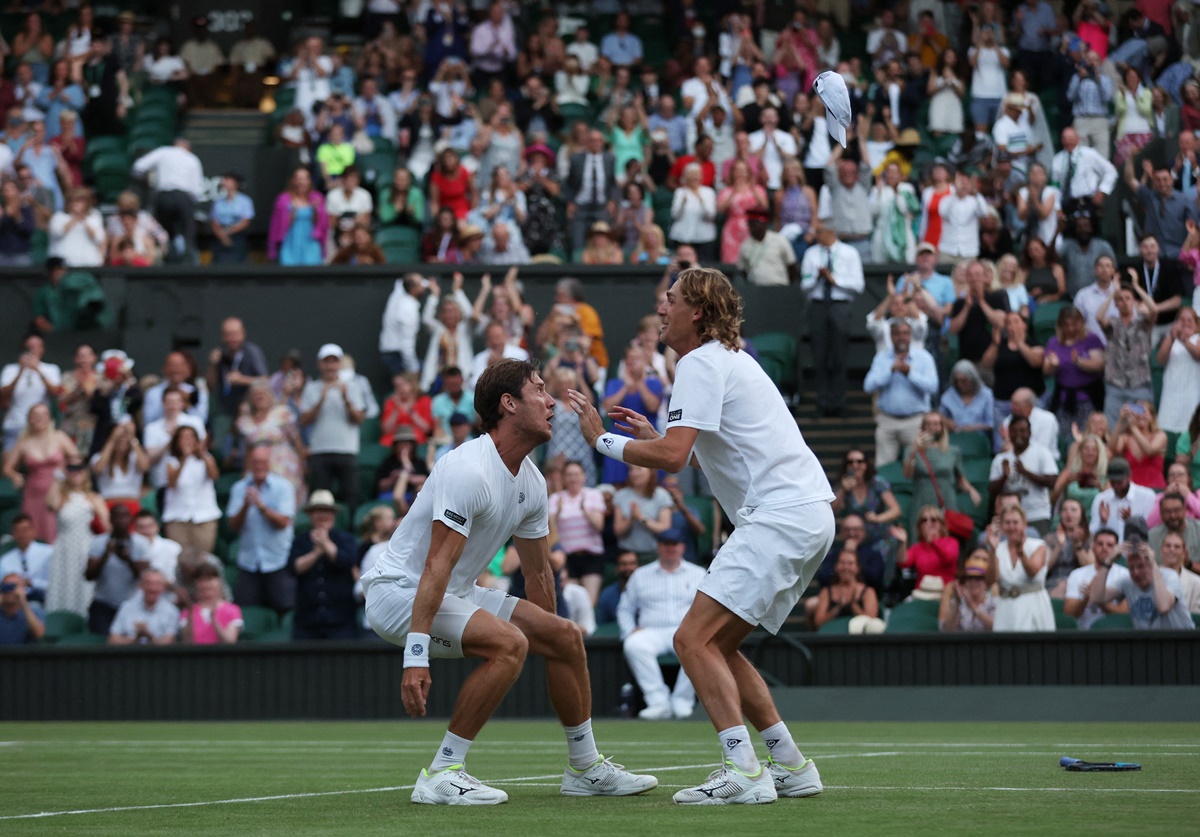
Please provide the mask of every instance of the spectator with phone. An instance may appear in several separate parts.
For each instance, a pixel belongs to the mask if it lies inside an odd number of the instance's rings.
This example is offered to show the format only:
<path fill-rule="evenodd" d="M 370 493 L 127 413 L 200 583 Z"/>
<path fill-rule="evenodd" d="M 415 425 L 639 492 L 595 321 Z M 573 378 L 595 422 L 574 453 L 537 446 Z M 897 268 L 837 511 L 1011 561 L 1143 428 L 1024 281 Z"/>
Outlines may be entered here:
<path fill-rule="evenodd" d="M 88 581 L 95 582 L 93 598 L 88 610 L 88 630 L 95 634 L 108 635 L 119 609 L 135 592 L 142 575 L 149 569 L 150 549 L 147 540 L 131 529 L 132 515 L 125 505 L 117 505 L 110 511 L 111 531 L 94 537 L 89 548 L 85 576 Z"/>
<path fill-rule="evenodd" d="M 19 573 L 6 573 L 0 580 L 0 646 L 28 644 L 40 640 L 44 634 L 44 623 L 31 605 L 27 595 L 24 577 Z"/>

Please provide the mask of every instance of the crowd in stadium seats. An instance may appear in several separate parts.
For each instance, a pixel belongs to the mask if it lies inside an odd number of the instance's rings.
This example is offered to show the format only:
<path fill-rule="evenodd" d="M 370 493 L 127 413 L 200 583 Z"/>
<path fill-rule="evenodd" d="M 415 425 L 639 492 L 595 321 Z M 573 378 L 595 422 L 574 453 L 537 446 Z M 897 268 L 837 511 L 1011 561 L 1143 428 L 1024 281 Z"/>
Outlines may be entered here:
<path fill-rule="evenodd" d="M 565 389 L 592 390 L 598 404 L 664 415 L 675 361 L 658 346 L 656 319 L 610 339 L 577 280 L 562 279 L 551 312 L 533 312 L 514 269 L 470 300 L 458 275 L 446 289 L 415 271 L 421 262 L 505 269 L 530 262 L 662 265 L 665 285 L 682 266 L 725 263 L 755 286 L 798 284 L 806 298 L 817 415 L 846 416 L 850 337 L 869 333 L 878 351 L 861 387 L 875 397 L 876 448 L 849 451 L 835 486 L 842 531 L 799 618 L 824 631 L 1043 629 L 1092 624 L 1183 627 L 1177 608 L 1200 612 L 1200 492 L 1200 242 L 1195 131 L 1200 130 L 1200 14 L 1191 2 L 860 3 L 806 2 L 668 3 L 646 20 L 621 6 L 424 0 L 365 3 L 361 16 L 295 28 L 292 45 L 272 44 L 250 22 L 226 57 L 201 16 L 177 50 L 164 19 L 26 3 L 0 19 L 0 266 L 48 265 L 21 355 L 0 373 L 9 502 L 3 518 L 16 546 L 0 558 L 5 619 L 36 636 L 76 636 L 87 626 L 117 642 L 361 635 L 353 581 L 404 513 L 438 456 L 472 437 L 474 380 L 498 358 L 535 356 L 556 399 L 556 437 L 542 464 L 563 508 L 578 508 L 555 554 L 582 623 L 596 604 L 615 626 L 622 554 L 661 561 L 663 531 L 681 534 L 687 560 L 709 561 L 727 527 L 695 472 L 673 482 L 593 456 L 578 436 Z M 404 265 L 383 315 L 379 348 L 391 385 L 378 393 L 330 335 L 315 359 L 290 355 L 273 364 L 232 318 L 204 366 L 183 351 L 135 363 L 120 350 L 80 345 L 68 371 L 44 361 L 41 334 L 86 328 L 110 313 L 90 267 L 264 260 L 282 265 Z M 205 201 L 205 171 L 181 129 L 190 113 L 273 103 L 271 143 L 295 163 L 270 206 L 256 206 L 237 172 L 224 172 L 217 200 Z M 840 73 L 849 87 L 855 120 L 845 149 L 832 139 L 812 81 L 824 69 Z M 866 288 L 864 264 L 894 267 L 883 300 L 862 329 L 847 313 Z M 513 556 L 497 554 L 493 583 L 522 586 Z M 257 215 L 267 219 L 265 240 L 248 232 Z"/>

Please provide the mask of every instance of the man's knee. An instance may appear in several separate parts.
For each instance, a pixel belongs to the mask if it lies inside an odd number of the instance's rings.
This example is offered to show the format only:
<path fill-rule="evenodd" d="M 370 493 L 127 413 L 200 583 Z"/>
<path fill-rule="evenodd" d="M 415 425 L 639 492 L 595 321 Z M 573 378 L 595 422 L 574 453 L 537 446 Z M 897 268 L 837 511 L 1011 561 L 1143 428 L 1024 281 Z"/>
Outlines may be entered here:
<path fill-rule="evenodd" d="M 508 623 L 502 623 L 503 627 L 495 632 L 494 636 L 489 648 L 484 656 L 492 663 L 519 671 L 524 664 L 529 648 L 529 641 L 522 632 Z"/>

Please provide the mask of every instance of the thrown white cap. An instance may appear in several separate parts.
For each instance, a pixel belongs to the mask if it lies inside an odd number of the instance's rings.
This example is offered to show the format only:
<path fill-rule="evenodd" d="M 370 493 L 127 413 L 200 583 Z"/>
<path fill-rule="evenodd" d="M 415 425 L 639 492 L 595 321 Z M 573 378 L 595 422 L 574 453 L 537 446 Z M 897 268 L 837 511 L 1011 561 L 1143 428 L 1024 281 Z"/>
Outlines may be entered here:
<path fill-rule="evenodd" d="M 825 71 L 818 76 L 814 83 L 814 90 L 826 106 L 827 112 L 826 122 L 830 135 L 844 147 L 847 145 L 846 134 L 851 122 L 851 105 L 848 91 L 844 78 L 834 71 Z"/>

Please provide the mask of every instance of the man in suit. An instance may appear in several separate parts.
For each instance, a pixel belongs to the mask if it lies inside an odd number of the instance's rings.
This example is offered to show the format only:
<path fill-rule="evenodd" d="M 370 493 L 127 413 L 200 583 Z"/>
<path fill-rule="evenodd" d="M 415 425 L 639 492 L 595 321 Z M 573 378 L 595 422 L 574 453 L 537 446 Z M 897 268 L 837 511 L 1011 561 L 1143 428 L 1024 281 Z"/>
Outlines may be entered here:
<path fill-rule="evenodd" d="M 1157 307 L 1157 316 L 1152 336 L 1153 346 L 1158 344 L 1174 322 L 1182 303 L 1184 286 L 1183 277 L 1183 266 L 1176 260 L 1161 256 L 1159 242 L 1155 235 L 1146 232 L 1139 241 L 1140 262 L 1134 263 L 1142 285 L 1152 297 Z"/>
<path fill-rule="evenodd" d="M 840 417 L 845 415 L 846 361 L 850 331 L 849 314 L 851 304 L 865 288 L 860 255 L 855 248 L 838 240 L 837 231 L 818 219 L 815 223 L 816 241 L 806 252 L 801 264 L 801 286 L 809 301 L 809 317 L 818 405 L 822 417 Z"/>
<path fill-rule="evenodd" d="M 598 220 L 613 224 L 619 191 L 614 174 L 614 159 L 612 153 L 605 150 L 604 135 L 598 130 L 592 130 L 588 135 L 586 150 L 572 155 L 564 196 L 567 206 L 567 217 L 570 224 L 572 249 L 576 255 L 583 250 L 590 226 Z"/>

